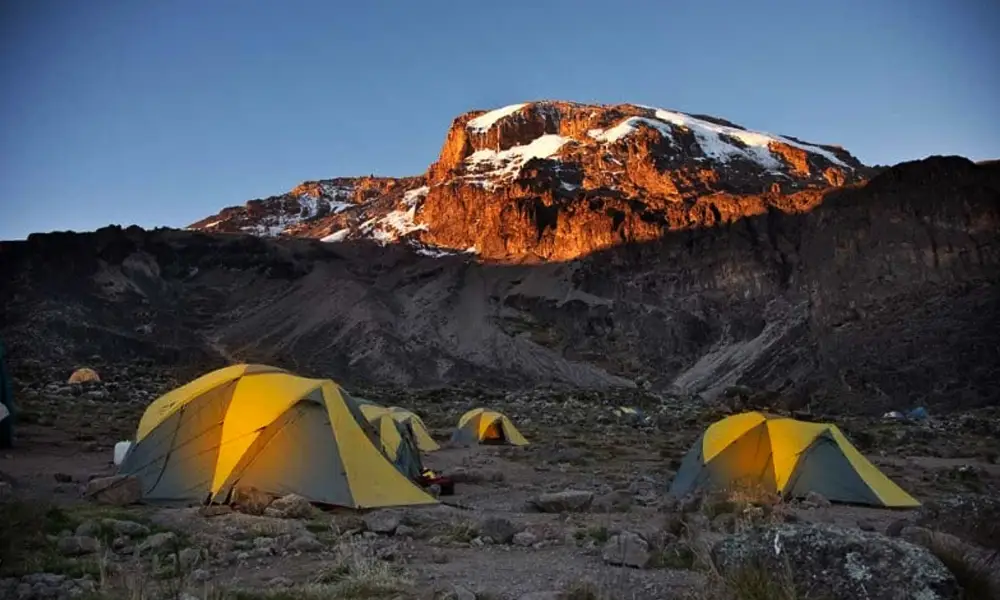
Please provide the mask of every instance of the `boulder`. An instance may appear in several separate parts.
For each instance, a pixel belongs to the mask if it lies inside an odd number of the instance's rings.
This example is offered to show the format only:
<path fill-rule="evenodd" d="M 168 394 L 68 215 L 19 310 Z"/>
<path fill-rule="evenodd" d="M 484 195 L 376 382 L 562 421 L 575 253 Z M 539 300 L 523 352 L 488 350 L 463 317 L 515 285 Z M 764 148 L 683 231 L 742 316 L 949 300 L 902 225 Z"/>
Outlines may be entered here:
<path fill-rule="evenodd" d="M 95 537 L 73 535 L 66 537 L 60 538 L 57 543 L 57 549 L 63 556 L 79 556 L 93 553 L 98 551 L 100 547 L 99 541 Z"/>
<path fill-rule="evenodd" d="M 723 575 L 731 575 L 743 568 L 763 569 L 779 578 L 787 578 L 801 594 L 811 594 L 831 600 L 853 600 L 859 598 L 871 600 L 900 600 L 918 598 L 925 600 L 959 600 L 962 589 L 944 564 L 926 549 L 908 542 L 874 533 L 824 524 L 780 524 L 744 531 L 721 540 L 711 550 L 712 560 Z"/>
<path fill-rule="evenodd" d="M 540 512 L 556 513 L 565 512 L 582 512 L 589 509 L 593 501 L 594 496 L 592 492 L 576 490 L 565 490 L 561 492 L 545 493 L 529 501 L 530 505 Z"/>
<path fill-rule="evenodd" d="M 594 500 L 593 505 L 595 512 L 624 512 L 629 510 L 633 504 L 634 496 L 629 490 L 623 489 L 619 489 L 608 493 L 599 497 Z"/>
<path fill-rule="evenodd" d="M 85 495 L 100 503 L 121 506 L 132 504 L 140 501 L 142 497 L 142 488 L 138 479 L 130 475 L 116 475 L 108 477 L 100 477 L 90 480 L 87 486 Z"/>
<path fill-rule="evenodd" d="M 151 535 L 140 546 L 140 552 L 151 552 L 157 554 L 172 551 L 178 540 L 177 535 L 172 532 L 162 532 Z"/>
<path fill-rule="evenodd" d="M 288 549 L 299 552 L 305 553 L 318 551 L 323 548 L 323 544 L 318 540 L 314 534 L 307 532 L 300 535 L 291 541 L 288 546 Z"/>
<path fill-rule="evenodd" d="M 390 510 L 377 510 L 364 515 L 364 521 L 368 530 L 377 534 L 392 535 L 401 523 L 401 515 L 398 511 Z"/>
<path fill-rule="evenodd" d="M 915 520 L 916 525 L 937 531 L 951 534 L 969 542 L 993 550 L 1000 550 L 1000 498 L 982 494 L 959 494 L 937 500 L 925 502 L 918 511 Z"/>
<path fill-rule="evenodd" d="M 293 493 L 274 500 L 265 510 L 265 515 L 280 518 L 310 518 L 315 513 L 314 508 L 310 502 L 305 498 Z"/>
<path fill-rule="evenodd" d="M 607 564 L 643 568 L 648 564 L 650 557 L 648 544 L 640 535 L 630 532 L 622 532 L 608 540 L 602 550 L 602 558 Z"/>
<path fill-rule="evenodd" d="M 482 521 L 479 525 L 479 532 L 481 536 L 491 538 L 495 543 L 504 544 L 510 543 L 519 530 L 510 520 L 498 517 L 491 517 Z"/>
<path fill-rule="evenodd" d="M 258 515 L 263 515 L 274 499 L 270 494 L 251 486 L 238 487 L 233 491 L 231 503 L 233 509 L 247 514 Z"/>

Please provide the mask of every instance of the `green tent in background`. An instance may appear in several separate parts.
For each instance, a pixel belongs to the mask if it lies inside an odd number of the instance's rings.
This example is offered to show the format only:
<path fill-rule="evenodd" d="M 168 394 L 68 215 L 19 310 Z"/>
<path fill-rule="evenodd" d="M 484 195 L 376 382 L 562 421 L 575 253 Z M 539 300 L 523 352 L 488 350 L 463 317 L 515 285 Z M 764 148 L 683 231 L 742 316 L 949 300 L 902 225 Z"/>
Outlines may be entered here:
<path fill-rule="evenodd" d="M 13 423 L 15 415 L 15 408 L 13 400 L 13 394 L 12 383 L 6 368 L 3 343 L 4 342 L 0 341 L 0 408 L 0 418 L 0 448 L 10 448 L 13 444 Z"/>

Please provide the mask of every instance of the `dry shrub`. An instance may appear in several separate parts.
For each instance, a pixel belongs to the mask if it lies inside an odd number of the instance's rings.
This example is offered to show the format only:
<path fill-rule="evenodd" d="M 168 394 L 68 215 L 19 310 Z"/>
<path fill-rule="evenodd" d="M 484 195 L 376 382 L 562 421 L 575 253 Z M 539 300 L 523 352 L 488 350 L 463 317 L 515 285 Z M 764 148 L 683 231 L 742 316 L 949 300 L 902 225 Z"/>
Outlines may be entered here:
<path fill-rule="evenodd" d="M 412 583 L 399 567 L 377 557 L 374 546 L 368 541 L 357 539 L 342 543 L 336 548 L 335 555 L 329 566 L 319 573 L 314 583 L 327 586 L 332 586 L 331 591 L 337 593 L 331 597 L 344 598 L 374 598 L 394 595 L 406 590 Z"/>
<path fill-rule="evenodd" d="M 710 556 L 707 548 L 702 547 L 699 561 L 706 566 L 706 585 L 692 596 L 690 600 L 822 600 L 799 593 L 794 583 L 791 566 L 786 560 L 782 569 L 777 571 L 758 563 L 750 563 L 725 574 L 721 573 Z"/>

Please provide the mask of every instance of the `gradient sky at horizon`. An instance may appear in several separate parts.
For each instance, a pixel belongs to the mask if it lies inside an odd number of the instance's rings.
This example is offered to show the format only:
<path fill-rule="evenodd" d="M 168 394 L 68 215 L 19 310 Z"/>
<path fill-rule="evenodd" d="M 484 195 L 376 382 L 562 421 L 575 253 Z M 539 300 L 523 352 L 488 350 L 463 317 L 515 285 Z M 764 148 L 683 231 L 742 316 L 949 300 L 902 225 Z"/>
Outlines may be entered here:
<path fill-rule="evenodd" d="M 336 2 L 332 0 L 233 0 L 146 2 L 131 0 L 8 0 L 0 4 L 0 239 L 21 239 L 36 231 L 91 230 L 108 224 L 182 227 L 230 205 L 286 191 L 301 181 L 339 176 L 420 174 L 436 157 L 452 118 L 463 112 L 543 98 L 603 103 L 630 102 L 723 117 L 752 129 L 795 136 L 809 141 L 842 145 L 866 164 L 887 164 L 939 154 L 958 154 L 976 160 L 1000 158 L 1000 37 L 1000 5 L 986 0 L 844 0 L 676 1 L 510 0 L 506 2 Z"/>

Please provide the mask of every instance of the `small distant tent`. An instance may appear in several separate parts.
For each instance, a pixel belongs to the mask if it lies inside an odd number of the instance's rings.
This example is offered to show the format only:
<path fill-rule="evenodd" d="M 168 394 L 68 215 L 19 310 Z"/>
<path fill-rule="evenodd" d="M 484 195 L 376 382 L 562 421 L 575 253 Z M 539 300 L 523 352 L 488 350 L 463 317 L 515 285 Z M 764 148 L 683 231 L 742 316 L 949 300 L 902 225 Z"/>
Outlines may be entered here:
<path fill-rule="evenodd" d="M 527 445 L 528 441 L 516 428 L 509 418 L 498 412 L 482 408 L 476 408 L 467 412 L 460 417 L 457 427 L 452 436 L 451 441 L 458 444 L 473 444 L 477 443 L 494 444 L 509 444 L 518 446 Z"/>
<path fill-rule="evenodd" d="M 90 368 L 83 367 L 85 368 L 79 368 L 72 373 L 66 383 L 73 384 L 77 384 L 87 382 L 99 382 L 100 378 L 97 372 Z"/>
<path fill-rule="evenodd" d="M 383 451 L 402 473 L 411 479 L 415 480 L 419 478 L 423 468 L 420 454 L 414 434 L 407 424 L 396 420 L 392 416 L 389 409 L 365 400 L 359 400 L 360 409 L 368 423 L 374 428 L 377 436 L 377 442 Z"/>
<path fill-rule="evenodd" d="M 400 422 L 406 423 L 413 432 L 416 442 L 420 451 L 425 452 L 432 452 L 440 448 L 439 444 L 434 440 L 422 419 L 415 413 L 403 408 L 394 406 L 389 408 L 393 418 Z"/>
<path fill-rule="evenodd" d="M 337 384 L 329 380 L 300 377 L 280 369 L 264 365 L 240 364 L 213 371 L 158 398 L 147 408 L 138 426 L 134 441 L 123 460 L 118 472 L 139 478 L 146 502 L 227 502 L 237 487 L 252 487 L 276 495 L 295 493 L 313 502 L 356 508 L 433 504 L 437 501 L 405 476 L 383 454 L 360 425 Z"/>
<path fill-rule="evenodd" d="M 746 412 L 725 418 L 709 426 L 685 456 L 670 487 L 669 494 L 679 497 L 700 488 L 723 488 L 750 484 L 787 497 L 803 497 L 810 492 L 818 492 L 831 501 L 885 507 L 917 507 L 919 502 L 889 479 L 864 457 L 834 424 L 805 422 L 789 418 L 769 416 L 759 412 Z"/>

